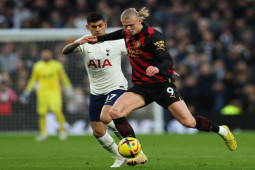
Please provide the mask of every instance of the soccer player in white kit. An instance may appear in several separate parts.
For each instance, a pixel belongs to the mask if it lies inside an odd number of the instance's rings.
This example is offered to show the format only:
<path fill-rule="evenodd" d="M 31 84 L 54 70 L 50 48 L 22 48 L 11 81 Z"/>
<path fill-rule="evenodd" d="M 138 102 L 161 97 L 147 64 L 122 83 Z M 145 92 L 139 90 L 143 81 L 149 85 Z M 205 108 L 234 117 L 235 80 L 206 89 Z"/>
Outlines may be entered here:
<path fill-rule="evenodd" d="M 115 163 L 110 167 L 120 167 L 125 163 L 127 159 L 122 157 L 118 151 L 118 147 L 113 138 L 107 133 L 105 124 L 114 132 L 119 139 L 122 138 L 116 129 L 111 117 L 109 114 L 109 111 L 116 100 L 121 95 L 127 90 L 128 83 L 122 72 L 121 67 L 121 56 L 123 53 L 127 55 L 124 39 L 118 40 L 101 42 L 94 44 L 79 44 L 83 37 L 82 37 L 67 45 L 63 48 L 62 53 L 66 55 L 75 52 L 81 52 L 84 60 L 86 71 L 87 71 L 90 83 L 90 96 L 89 113 L 90 123 L 93 130 L 93 134 L 102 146 L 107 150 L 112 153 L 116 155 Z M 106 34 L 107 23 L 104 20 L 103 16 L 100 13 L 95 12 L 88 14 L 86 28 L 92 33 L 90 34 L 97 36 Z"/>

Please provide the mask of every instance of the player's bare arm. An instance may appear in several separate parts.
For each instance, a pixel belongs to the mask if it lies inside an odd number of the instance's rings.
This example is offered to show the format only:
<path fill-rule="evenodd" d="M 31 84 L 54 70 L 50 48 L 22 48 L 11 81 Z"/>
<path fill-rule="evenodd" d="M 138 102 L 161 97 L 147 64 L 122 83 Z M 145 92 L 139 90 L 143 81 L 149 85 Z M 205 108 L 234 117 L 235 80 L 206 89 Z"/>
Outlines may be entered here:
<path fill-rule="evenodd" d="M 64 47 L 62 51 L 62 54 L 67 55 L 71 53 L 75 53 L 79 52 L 79 49 L 77 47 L 80 45 L 88 42 L 86 38 L 88 36 L 83 36 L 79 38 L 72 43 L 69 44 Z"/>
<path fill-rule="evenodd" d="M 79 50 L 77 47 L 81 44 L 74 42 L 72 43 L 71 43 L 65 46 L 62 51 L 62 54 L 67 55 L 71 53 L 75 53 L 80 51 Z"/>

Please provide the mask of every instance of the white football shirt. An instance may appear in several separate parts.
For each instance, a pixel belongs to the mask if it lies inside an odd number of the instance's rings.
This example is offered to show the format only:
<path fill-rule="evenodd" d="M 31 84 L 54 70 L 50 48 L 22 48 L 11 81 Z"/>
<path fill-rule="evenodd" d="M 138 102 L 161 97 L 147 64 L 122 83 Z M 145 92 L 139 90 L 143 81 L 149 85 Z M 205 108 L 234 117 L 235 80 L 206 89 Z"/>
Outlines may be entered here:
<path fill-rule="evenodd" d="M 90 89 L 91 93 L 95 95 L 99 95 L 106 94 L 114 90 L 121 89 L 126 90 L 128 85 L 127 79 L 125 78 L 121 68 L 121 56 L 123 53 L 127 55 L 124 39 L 119 40 L 100 42 L 95 44 L 90 44 L 86 43 L 79 46 L 79 50 L 81 51 L 90 82 Z"/>

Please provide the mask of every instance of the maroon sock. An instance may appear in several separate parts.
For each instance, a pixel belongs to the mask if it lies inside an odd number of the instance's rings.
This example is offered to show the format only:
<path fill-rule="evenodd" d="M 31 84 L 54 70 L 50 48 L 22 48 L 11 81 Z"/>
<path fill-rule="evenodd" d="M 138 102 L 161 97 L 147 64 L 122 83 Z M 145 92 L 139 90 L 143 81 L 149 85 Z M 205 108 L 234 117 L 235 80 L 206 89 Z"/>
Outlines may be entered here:
<path fill-rule="evenodd" d="M 134 137 L 135 139 L 135 134 L 133 129 L 125 117 L 120 117 L 122 118 L 113 119 L 114 123 L 116 128 L 122 136 L 122 137 L 126 138 L 124 137 Z"/>
<path fill-rule="evenodd" d="M 219 132 L 219 126 L 216 124 L 210 121 L 205 117 L 201 116 L 195 116 L 196 123 L 196 127 L 198 130 L 205 131 L 210 132 L 208 131 L 213 131 L 217 133 Z"/>

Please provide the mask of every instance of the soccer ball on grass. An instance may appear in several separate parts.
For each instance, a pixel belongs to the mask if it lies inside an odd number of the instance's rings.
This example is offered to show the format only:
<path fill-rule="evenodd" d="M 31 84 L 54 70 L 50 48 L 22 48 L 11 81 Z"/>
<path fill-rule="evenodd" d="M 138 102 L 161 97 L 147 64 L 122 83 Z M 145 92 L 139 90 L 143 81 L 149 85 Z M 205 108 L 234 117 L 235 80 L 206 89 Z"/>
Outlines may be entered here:
<path fill-rule="evenodd" d="M 131 137 L 126 137 L 128 138 L 124 138 L 119 142 L 118 146 L 118 150 L 120 154 L 121 155 L 126 158 L 133 158 L 137 156 L 141 151 L 141 145 L 139 141 L 135 138 Z"/>

